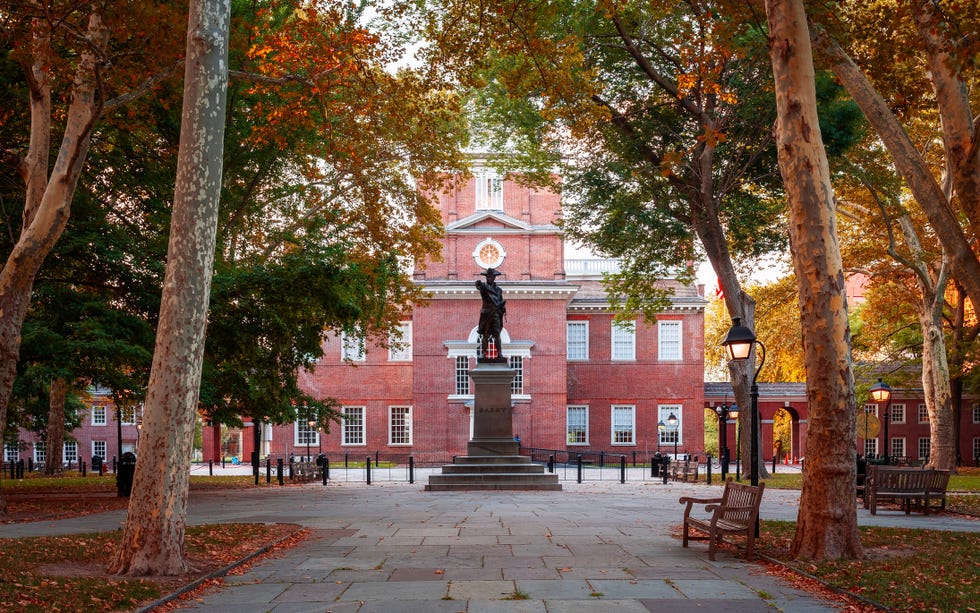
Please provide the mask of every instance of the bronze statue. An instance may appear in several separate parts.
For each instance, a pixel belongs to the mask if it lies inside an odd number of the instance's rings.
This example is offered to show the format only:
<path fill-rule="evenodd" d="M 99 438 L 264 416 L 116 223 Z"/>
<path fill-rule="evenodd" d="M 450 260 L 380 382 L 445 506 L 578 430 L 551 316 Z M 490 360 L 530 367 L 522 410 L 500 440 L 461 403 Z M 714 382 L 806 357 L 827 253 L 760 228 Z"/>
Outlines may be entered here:
<path fill-rule="evenodd" d="M 482 303 L 478 328 L 478 332 L 480 339 L 480 351 L 478 355 L 478 359 L 494 359 L 498 361 L 503 361 L 501 354 L 501 333 L 506 312 L 506 302 L 502 296 L 502 289 L 495 283 L 495 278 L 503 274 L 492 268 L 488 268 L 483 274 L 486 278 L 486 282 L 476 280 L 476 286 L 482 296 Z M 492 337 L 496 349 L 495 356 L 488 355 L 488 345 Z"/>

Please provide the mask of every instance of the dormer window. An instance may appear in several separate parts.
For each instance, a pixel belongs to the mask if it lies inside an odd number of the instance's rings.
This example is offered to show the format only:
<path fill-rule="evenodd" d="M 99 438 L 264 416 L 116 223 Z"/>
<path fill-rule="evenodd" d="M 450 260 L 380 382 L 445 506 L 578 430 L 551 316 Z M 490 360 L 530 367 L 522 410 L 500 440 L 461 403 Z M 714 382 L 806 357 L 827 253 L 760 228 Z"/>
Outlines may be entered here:
<path fill-rule="evenodd" d="M 475 201 L 477 210 L 503 210 L 503 177 L 499 176 L 496 171 L 490 170 L 485 170 L 476 174 L 476 190 Z"/>

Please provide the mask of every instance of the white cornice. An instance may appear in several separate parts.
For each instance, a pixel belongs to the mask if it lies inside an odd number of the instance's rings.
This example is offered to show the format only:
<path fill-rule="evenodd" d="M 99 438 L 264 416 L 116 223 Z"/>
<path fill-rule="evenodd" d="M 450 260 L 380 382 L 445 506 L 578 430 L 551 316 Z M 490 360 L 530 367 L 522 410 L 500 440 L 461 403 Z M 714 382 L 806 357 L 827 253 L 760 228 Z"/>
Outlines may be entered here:
<path fill-rule="evenodd" d="M 536 297 L 540 298 L 570 300 L 580 288 L 576 285 L 560 284 L 526 284 L 516 283 L 504 285 L 500 283 L 504 298 L 520 298 Z M 432 299 L 472 299 L 480 297 L 474 283 L 452 283 L 436 285 L 427 284 L 423 282 L 423 290 L 429 294 Z"/>

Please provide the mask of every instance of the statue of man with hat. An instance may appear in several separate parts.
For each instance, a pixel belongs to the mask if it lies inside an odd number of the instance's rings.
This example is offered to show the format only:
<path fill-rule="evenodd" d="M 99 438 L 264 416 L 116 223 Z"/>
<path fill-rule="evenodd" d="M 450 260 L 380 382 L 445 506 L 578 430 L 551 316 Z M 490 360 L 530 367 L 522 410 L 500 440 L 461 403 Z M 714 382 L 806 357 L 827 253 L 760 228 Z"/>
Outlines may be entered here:
<path fill-rule="evenodd" d="M 501 344 L 501 333 L 506 312 L 506 302 L 502 296 L 502 291 L 494 279 L 502 274 L 493 268 L 488 268 L 484 274 L 486 281 L 476 280 L 476 286 L 482 296 L 482 303 L 478 328 L 481 343 L 478 358 L 504 360 L 500 354 Z M 495 351 L 493 355 L 488 354 L 488 346 L 491 338 L 493 339 Z"/>

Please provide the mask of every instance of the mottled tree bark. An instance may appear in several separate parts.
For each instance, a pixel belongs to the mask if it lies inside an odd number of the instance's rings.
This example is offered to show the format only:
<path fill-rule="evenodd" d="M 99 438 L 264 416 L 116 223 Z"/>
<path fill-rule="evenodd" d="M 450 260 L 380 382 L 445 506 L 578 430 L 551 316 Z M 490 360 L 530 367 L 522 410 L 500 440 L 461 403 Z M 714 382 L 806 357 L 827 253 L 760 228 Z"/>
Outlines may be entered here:
<path fill-rule="evenodd" d="M 807 370 L 807 393 L 809 412 L 807 440 L 807 470 L 804 475 L 797 526 L 791 553 L 797 559 L 837 559 L 863 556 L 857 525 L 855 498 L 855 462 L 856 414 L 844 277 L 836 229 L 836 207 L 817 115 L 812 56 L 803 0 L 766 0 L 777 105 L 776 133 L 779 167 L 785 185 L 790 215 L 790 242 L 794 269 L 798 280 L 804 353 Z"/>
<path fill-rule="evenodd" d="M 18 170 L 27 187 L 21 234 L 0 271 L 0 433 L 6 429 L 8 407 L 18 361 L 22 326 L 29 306 L 34 280 L 46 257 L 62 234 L 67 224 L 72 199 L 88 150 L 93 127 L 102 110 L 102 103 L 94 77 L 99 60 L 97 52 L 107 41 L 108 34 L 99 11 L 92 10 L 85 35 L 90 44 L 81 48 L 71 91 L 72 95 L 60 149 L 48 175 L 52 120 L 51 85 L 47 72 L 53 55 L 50 25 L 39 18 L 33 22 L 32 63 L 26 72 L 31 110 L 31 133 L 28 154 L 19 162 Z M 5 504 L 0 497 L 0 513 L 5 512 Z"/>
<path fill-rule="evenodd" d="M 49 410 L 46 431 L 46 452 L 44 474 L 50 476 L 63 475 L 63 446 L 65 430 L 65 403 L 68 387 L 67 382 L 60 377 L 51 382 L 49 389 Z"/>
<path fill-rule="evenodd" d="M 128 515 L 121 542 L 108 571 L 131 576 L 183 574 L 188 568 L 184 553 L 185 520 L 195 416 L 198 402 L 220 198 L 228 68 L 228 44 L 230 0 L 191 0 L 188 27 L 182 124 L 166 272 L 154 355 L 144 409 L 143 428 Z"/>

